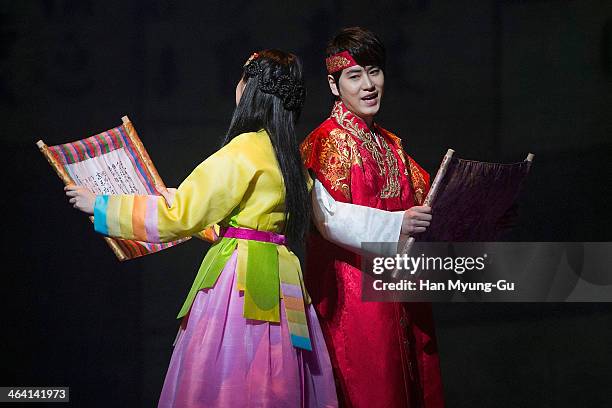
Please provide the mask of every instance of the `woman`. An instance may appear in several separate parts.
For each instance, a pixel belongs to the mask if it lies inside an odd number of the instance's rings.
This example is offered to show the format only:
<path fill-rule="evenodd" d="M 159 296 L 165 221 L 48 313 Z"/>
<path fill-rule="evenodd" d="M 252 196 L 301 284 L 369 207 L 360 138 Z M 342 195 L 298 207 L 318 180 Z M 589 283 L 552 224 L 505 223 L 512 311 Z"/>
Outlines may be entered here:
<path fill-rule="evenodd" d="M 252 55 L 244 66 L 244 73 L 236 88 L 237 105 L 223 147 L 197 167 L 177 189 L 169 208 L 164 198 L 157 196 L 94 196 L 83 188 L 71 186 L 65 188 L 74 207 L 94 216 L 95 231 L 116 237 L 153 242 L 163 242 L 195 234 L 216 223 L 221 225 L 221 236 L 206 255 L 179 316 L 183 319 L 159 402 L 160 407 L 206 406 L 211 407 L 247 406 L 294 407 L 300 406 L 319 407 L 337 406 L 332 369 L 318 322 L 304 287 L 298 259 L 285 245 L 302 241 L 308 224 L 309 204 L 307 181 L 299 155 L 294 128 L 304 101 L 301 64 L 295 55 L 276 50 L 265 50 Z"/>

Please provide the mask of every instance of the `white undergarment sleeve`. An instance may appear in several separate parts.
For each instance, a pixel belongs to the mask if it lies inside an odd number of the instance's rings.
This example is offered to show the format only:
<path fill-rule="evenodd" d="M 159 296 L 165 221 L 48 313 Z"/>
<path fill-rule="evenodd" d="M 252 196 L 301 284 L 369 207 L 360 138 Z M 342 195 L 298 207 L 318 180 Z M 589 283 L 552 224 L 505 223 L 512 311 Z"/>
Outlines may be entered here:
<path fill-rule="evenodd" d="M 376 249 L 377 255 L 391 256 L 397 254 L 397 245 L 400 234 L 404 211 L 387 211 L 354 204 L 343 203 L 336 201 L 319 181 L 315 180 L 312 192 L 313 220 L 317 228 L 324 238 L 355 253 L 362 254 L 362 242 L 380 242 L 393 243 L 393 245 L 384 245 Z"/>

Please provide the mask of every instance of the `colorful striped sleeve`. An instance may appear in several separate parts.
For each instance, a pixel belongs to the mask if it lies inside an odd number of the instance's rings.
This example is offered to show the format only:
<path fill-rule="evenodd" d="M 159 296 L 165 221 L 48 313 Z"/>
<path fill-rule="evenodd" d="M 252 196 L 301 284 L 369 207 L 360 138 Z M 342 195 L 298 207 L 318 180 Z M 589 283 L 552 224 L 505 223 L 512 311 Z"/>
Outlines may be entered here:
<path fill-rule="evenodd" d="M 159 205 L 165 205 L 165 201 L 161 197 L 152 195 L 101 195 L 96 197 L 94 209 L 94 227 L 97 232 L 109 236 L 149 242 L 161 242 L 158 225 L 159 209 Z"/>
<path fill-rule="evenodd" d="M 171 207 L 167 207 L 165 200 L 161 196 L 147 195 L 102 195 L 96 197 L 94 209 L 94 227 L 97 232 L 114 237 L 150 242 L 167 242 L 179 238 L 193 235 L 222 220 L 231 214 L 232 210 L 239 205 L 257 171 L 249 157 L 243 143 L 238 140 L 227 145 L 204 161 L 184 180 L 178 188 Z"/>

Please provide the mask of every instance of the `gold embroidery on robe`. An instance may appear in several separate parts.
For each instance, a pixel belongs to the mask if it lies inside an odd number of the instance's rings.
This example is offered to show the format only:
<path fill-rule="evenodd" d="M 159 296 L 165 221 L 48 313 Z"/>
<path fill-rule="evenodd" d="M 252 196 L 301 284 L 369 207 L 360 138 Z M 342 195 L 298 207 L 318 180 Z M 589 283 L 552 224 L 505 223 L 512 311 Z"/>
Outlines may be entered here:
<path fill-rule="evenodd" d="M 351 165 L 356 165 L 363 169 L 362 157 L 359 153 L 357 145 L 354 139 L 348 135 L 346 135 L 347 144 L 348 144 L 351 154 L 352 160 Z"/>
<path fill-rule="evenodd" d="M 406 161 L 405 155 L 402 148 L 401 149 L 401 145 L 397 150 L 398 155 L 404 166 L 404 175 L 407 176 L 409 175 L 408 169 L 408 165 Z"/>
<path fill-rule="evenodd" d="M 415 196 L 415 201 L 418 205 L 422 205 L 425 198 L 425 193 L 427 186 L 427 184 L 420 170 L 416 166 L 413 160 L 409 156 L 408 159 L 410 170 L 410 178 Z"/>
<path fill-rule="evenodd" d="M 341 104 L 336 104 L 332 112 L 332 116 L 336 122 L 346 129 L 361 142 L 361 146 L 371 154 L 375 161 L 379 171 L 379 175 L 385 177 L 385 184 L 379 194 L 381 199 L 400 197 L 400 191 L 399 170 L 397 160 L 387 142 L 383 139 L 382 147 L 379 147 L 371 133 L 366 132 L 355 122 L 355 118 L 349 110 L 342 112 Z M 382 149 L 386 150 L 383 155 Z"/>
<path fill-rule="evenodd" d="M 303 163 L 305 163 L 306 167 L 308 167 L 312 156 L 313 141 L 312 138 L 307 138 L 304 143 L 300 146 L 300 151 Z"/>
<path fill-rule="evenodd" d="M 350 168 L 352 161 L 352 150 L 348 141 L 351 137 L 340 129 L 334 129 L 329 133 L 329 137 L 322 138 L 321 145 L 321 151 L 319 155 L 319 163 L 321 172 L 330 183 L 331 188 L 337 191 L 341 191 L 348 201 L 352 200 L 349 185 Z"/>

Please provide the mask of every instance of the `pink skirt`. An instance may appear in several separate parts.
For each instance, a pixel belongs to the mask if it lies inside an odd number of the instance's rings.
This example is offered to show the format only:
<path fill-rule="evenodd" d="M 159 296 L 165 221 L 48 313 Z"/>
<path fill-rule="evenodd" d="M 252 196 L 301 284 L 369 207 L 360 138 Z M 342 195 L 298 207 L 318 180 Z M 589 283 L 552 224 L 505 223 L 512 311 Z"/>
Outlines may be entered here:
<path fill-rule="evenodd" d="M 182 322 L 161 393 L 158 407 L 289 407 L 338 407 L 337 398 L 331 364 L 320 327 L 312 305 L 306 308 L 313 351 L 298 349 L 292 346 L 282 301 L 280 323 L 273 323 L 244 319 L 243 314 L 244 292 L 236 290 L 235 279 L 237 252 L 233 253 L 213 288 L 199 291 L 190 312 Z"/>

